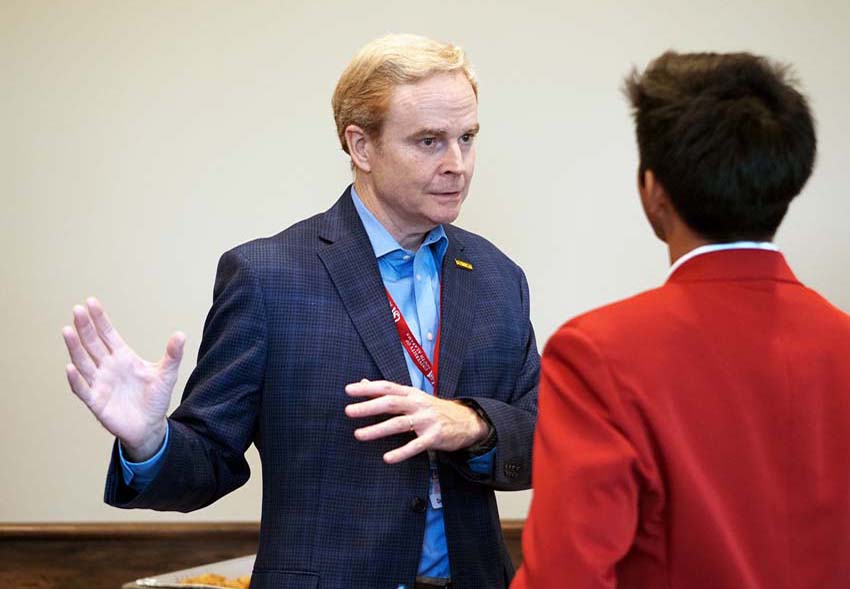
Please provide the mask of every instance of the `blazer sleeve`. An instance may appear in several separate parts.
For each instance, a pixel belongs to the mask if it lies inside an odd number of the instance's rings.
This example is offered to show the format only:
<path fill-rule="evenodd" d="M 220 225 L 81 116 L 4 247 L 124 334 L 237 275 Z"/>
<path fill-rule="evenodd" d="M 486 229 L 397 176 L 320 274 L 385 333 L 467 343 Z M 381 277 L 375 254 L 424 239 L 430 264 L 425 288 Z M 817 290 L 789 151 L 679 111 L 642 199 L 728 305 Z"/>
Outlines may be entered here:
<path fill-rule="evenodd" d="M 212 306 L 206 320 L 197 365 L 188 382 L 180 405 L 169 418 L 170 439 L 164 455 L 162 468 L 141 493 L 124 485 L 116 441 L 106 482 L 105 503 L 122 508 L 142 508 L 188 512 L 208 505 L 246 482 L 251 471 L 243 455 L 255 437 L 260 397 L 265 373 L 267 342 L 265 307 L 259 283 L 249 264 L 235 249 L 222 255 L 218 266 Z"/>
<path fill-rule="evenodd" d="M 616 565 L 628 552 L 633 542 L 638 519 L 639 482 L 636 474 L 638 455 L 628 436 L 617 388 L 604 358 L 586 335 L 569 324 L 561 328 L 547 345 L 543 355 L 540 400 L 540 419 L 535 438 L 533 473 L 534 493 L 523 535 L 523 563 L 512 588 L 559 589 L 566 585 L 591 589 L 610 589 L 617 586 Z"/>
<path fill-rule="evenodd" d="M 470 457 L 468 452 L 458 451 L 447 455 L 448 461 L 462 476 L 468 480 L 489 486 L 497 490 L 512 491 L 531 488 L 532 466 L 531 456 L 534 432 L 537 419 L 538 382 L 540 367 L 540 359 L 530 318 L 529 290 L 524 273 L 518 269 L 520 277 L 521 315 L 524 325 L 524 339 L 523 354 L 516 377 L 512 393 L 507 402 L 484 396 L 460 397 L 460 400 L 471 402 L 479 407 L 495 430 L 496 440 L 493 471 L 488 474 L 477 473 L 471 470 L 468 461 Z"/>

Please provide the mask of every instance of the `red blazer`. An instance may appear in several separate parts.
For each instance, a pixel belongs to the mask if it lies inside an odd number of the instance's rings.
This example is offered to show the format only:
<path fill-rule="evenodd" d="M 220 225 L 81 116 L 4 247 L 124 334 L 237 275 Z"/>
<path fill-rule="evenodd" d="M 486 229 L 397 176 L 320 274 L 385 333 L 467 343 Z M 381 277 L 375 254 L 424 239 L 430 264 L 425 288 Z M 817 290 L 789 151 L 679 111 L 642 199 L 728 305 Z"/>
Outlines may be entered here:
<path fill-rule="evenodd" d="M 524 564 L 512 587 L 535 589 L 627 588 L 632 589 L 847 589 L 850 585 L 850 463 L 850 385 L 850 317 L 798 282 L 780 253 L 760 250 L 730 250 L 699 255 L 683 264 L 662 287 L 581 316 L 564 325 L 545 346 L 533 464 L 534 495 L 523 539 Z"/>

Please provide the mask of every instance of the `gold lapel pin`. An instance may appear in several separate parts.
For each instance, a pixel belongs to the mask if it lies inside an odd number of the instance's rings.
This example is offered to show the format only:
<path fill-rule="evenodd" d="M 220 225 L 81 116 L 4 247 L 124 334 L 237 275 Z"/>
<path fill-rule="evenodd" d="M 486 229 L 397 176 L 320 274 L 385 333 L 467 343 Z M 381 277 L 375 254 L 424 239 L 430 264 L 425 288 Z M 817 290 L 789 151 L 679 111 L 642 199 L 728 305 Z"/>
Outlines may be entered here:
<path fill-rule="evenodd" d="M 460 268 L 471 271 L 473 270 L 473 265 L 469 262 L 458 259 L 455 259 L 455 265 Z"/>

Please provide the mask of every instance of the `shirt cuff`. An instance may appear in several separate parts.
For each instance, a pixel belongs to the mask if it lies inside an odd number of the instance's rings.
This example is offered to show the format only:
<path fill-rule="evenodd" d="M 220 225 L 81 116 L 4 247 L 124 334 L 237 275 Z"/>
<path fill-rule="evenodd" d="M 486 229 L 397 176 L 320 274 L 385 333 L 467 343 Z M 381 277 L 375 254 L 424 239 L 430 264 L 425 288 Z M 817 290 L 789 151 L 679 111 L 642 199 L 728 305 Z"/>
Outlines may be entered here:
<path fill-rule="evenodd" d="M 142 462 L 130 462 L 125 458 L 120 440 L 118 443 L 118 451 L 124 482 L 125 484 L 138 492 L 142 492 L 155 477 L 161 468 L 163 456 L 168 445 L 170 429 L 167 423 L 165 438 L 161 447 L 154 456 Z"/>
<path fill-rule="evenodd" d="M 467 460 L 467 465 L 472 472 L 483 475 L 490 475 L 493 470 L 496 449 L 494 448 L 483 454 L 473 457 Z"/>

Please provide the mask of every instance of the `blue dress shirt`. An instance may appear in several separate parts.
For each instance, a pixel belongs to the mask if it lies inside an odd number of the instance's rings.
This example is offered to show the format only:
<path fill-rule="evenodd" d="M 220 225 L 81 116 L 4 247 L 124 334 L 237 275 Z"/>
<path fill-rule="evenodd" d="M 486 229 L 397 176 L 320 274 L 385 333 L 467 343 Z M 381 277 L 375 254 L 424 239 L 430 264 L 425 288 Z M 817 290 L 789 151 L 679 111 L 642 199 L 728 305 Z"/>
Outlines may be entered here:
<path fill-rule="evenodd" d="M 440 270 L 448 244 L 448 238 L 443 227 L 438 226 L 429 232 L 416 252 L 403 249 L 387 230 L 365 206 L 352 186 L 351 193 L 354 204 L 373 247 L 383 282 L 401 311 L 412 332 L 429 358 L 433 360 L 440 318 Z M 450 578 L 450 569 L 442 509 L 437 509 L 428 501 L 424 539 L 418 575 L 433 578 Z M 145 462 L 133 463 L 126 461 L 119 443 L 119 454 L 125 483 L 138 491 L 142 491 L 161 469 L 163 456 L 168 444 L 169 434 L 167 429 L 165 441 L 157 454 Z M 405 351 L 405 358 L 412 385 L 429 394 L 434 394 L 432 386 Z M 479 473 L 492 473 L 495 449 L 467 461 L 470 469 Z"/>

